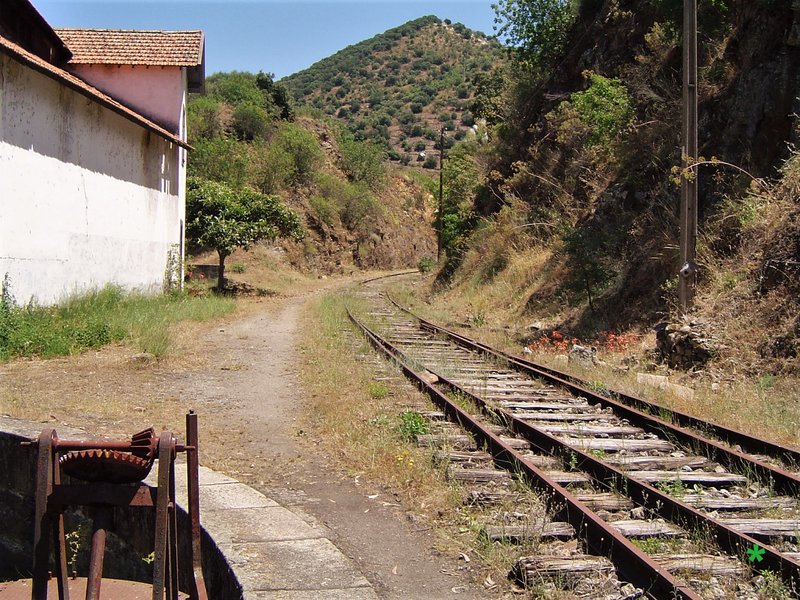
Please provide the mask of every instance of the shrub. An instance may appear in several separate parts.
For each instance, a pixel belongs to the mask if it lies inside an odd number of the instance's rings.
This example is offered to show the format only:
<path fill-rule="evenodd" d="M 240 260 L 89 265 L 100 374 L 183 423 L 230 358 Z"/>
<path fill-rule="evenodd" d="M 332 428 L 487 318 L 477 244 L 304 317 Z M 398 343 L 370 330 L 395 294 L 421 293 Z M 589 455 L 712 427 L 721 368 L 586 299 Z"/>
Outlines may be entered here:
<path fill-rule="evenodd" d="M 234 187 L 242 186 L 247 179 L 249 161 L 248 150 L 245 144 L 238 143 L 235 139 L 221 136 L 208 139 L 201 139 L 195 142 L 194 150 L 190 153 L 188 161 L 188 175 L 226 183 Z"/>
<path fill-rule="evenodd" d="M 436 169 L 438 165 L 438 162 L 435 156 L 428 156 L 425 160 L 423 166 L 423 168 L 428 169 Z"/>
<path fill-rule="evenodd" d="M 435 266 L 436 262 L 432 257 L 426 256 L 420 259 L 418 263 L 418 268 L 421 273 L 427 273 L 431 271 Z"/>
<path fill-rule="evenodd" d="M 339 220 L 337 207 L 335 205 L 330 199 L 319 195 L 314 195 L 309 200 L 309 204 L 316 214 L 320 221 L 324 223 L 330 227 L 334 227 Z"/>
<path fill-rule="evenodd" d="M 342 223 L 351 230 L 358 230 L 377 217 L 381 211 L 381 206 L 375 199 L 368 188 L 363 183 L 351 184 L 326 173 L 319 173 L 314 179 L 322 197 L 334 206 Z"/>
<path fill-rule="evenodd" d="M 559 141 L 571 143 L 578 139 L 585 139 L 589 146 L 599 146 L 609 149 L 621 134 L 629 127 L 633 117 L 633 111 L 626 87 L 619 79 L 610 79 L 587 70 L 584 75 L 589 81 L 589 87 L 584 91 L 573 93 L 568 100 L 561 103 L 555 114 L 555 120 L 557 124 Z"/>
<path fill-rule="evenodd" d="M 340 216 L 343 223 L 351 230 L 356 230 L 362 227 L 366 222 L 379 214 L 380 210 L 380 206 L 368 189 L 360 185 L 351 185 L 346 188 L 345 193 L 341 199 L 342 203 L 340 211 Z"/>
<path fill-rule="evenodd" d="M 270 120 L 266 110 L 260 106 L 248 103 L 240 105 L 234 110 L 232 118 L 232 128 L 237 137 L 242 140 L 254 140 L 252 139 L 263 137 L 267 131 Z"/>
<path fill-rule="evenodd" d="M 223 124 L 220 117 L 221 103 L 211 98 L 204 96 L 191 99 L 187 107 L 187 128 L 190 141 L 195 144 L 197 140 L 211 138 L 221 135 L 223 132 Z"/>
<path fill-rule="evenodd" d="M 256 75 L 251 73 L 234 71 L 227 73 L 217 73 L 207 77 L 206 84 L 208 97 L 224 101 L 231 106 L 237 106 L 242 104 L 263 105 L 264 97 L 261 90 L 256 85 Z"/>
<path fill-rule="evenodd" d="M 264 192 L 273 192 L 287 184 L 295 185 L 307 182 L 315 169 L 322 163 L 323 155 L 315 137 L 309 132 L 294 123 L 282 123 L 267 149 L 260 179 L 260 186 Z"/>
<path fill-rule="evenodd" d="M 373 189 L 377 188 L 383 183 L 385 174 L 385 162 L 386 154 L 384 150 L 375 143 L 357 141 L 350 135 L 345 133 L 340 136 L 339 143 L 342 156 L 342 168 L 351 180 L 355 182 L 361 182 Z"/>

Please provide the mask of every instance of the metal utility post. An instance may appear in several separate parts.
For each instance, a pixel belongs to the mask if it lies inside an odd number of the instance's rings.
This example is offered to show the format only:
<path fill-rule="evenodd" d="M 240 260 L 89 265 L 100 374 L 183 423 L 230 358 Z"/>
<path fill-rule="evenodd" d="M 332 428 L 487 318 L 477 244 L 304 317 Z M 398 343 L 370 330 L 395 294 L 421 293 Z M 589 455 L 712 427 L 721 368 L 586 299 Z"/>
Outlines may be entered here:
<path fill-rule="evenodd" d="M 698 174 L 696 170 L 689 171 L 689 167 L 698 159 L 697 104 L 697 0 L 684 0 L 683 57 L 683 130 L 681 214 L 680 253 L 681 264 L 679 286 L 679 299 L 682 312 L 686 312 L 692 307 L 696 283 L 697 196 L 697 180 Z"/>
<path fill-rule="evenodd" d="M 444 136 L 445 129 L 443 126 L 440 131 L 440 135 L 439 178 L 439 198 L 437 216 L 437 263 L 441 258 L 443 239 L 442 232 L 443 226 L 443 179 Z"/>

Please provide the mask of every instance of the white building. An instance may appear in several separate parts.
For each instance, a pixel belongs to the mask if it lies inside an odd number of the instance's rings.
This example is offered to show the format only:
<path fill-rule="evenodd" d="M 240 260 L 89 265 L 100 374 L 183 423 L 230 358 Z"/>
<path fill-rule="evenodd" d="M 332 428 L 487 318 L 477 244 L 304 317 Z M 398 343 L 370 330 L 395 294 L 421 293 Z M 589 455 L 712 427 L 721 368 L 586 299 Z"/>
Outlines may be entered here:
<path fill-rule="evenodd" d="M 129 66 L 115 62 L 113 69 L 96 59 L 104 54 L 116 61 L 113 42 L 98 43 L 98 33 L 64 32 L 65 44 L 26 0 L 5 0 L 0 25 L 0 264 L 0 278 L 8 275 L 11 292 L 18 303 L 51 304 L 72 293 L 112 283 L 152 293 L 162 289 L 166 278 L 179 279 L 182 260 L 186 150 L 185 119 L 186 94 L 192 79 L 195 86 L 203 86 L 203 40 L 201 31 L 173 37 L 170 32 L 126 32 L 130 50 L 141 58 Z M 146 65 L 166 44 L 168 51 L 193 55 L 194 65 Z M 75 40 L 94 40 L 92 65 L 81 60 L 87 53 Z"/>

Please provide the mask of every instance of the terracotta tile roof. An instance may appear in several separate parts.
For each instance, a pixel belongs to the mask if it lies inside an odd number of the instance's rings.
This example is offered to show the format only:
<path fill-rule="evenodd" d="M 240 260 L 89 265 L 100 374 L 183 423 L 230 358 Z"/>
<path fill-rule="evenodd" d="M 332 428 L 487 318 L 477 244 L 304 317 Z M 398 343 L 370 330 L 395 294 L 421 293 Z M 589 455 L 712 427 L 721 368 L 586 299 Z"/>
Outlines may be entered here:
<path fill-rule="evenodd" d="M 130 30 L 102 29 L 80 29 L 54 28 L 56 32 L 72 53 L 70 64 L 108 64 L 191 67 L 199 65 L 203 62 L 204 33 L 200 30 L 186 31 Z"/>
<path fill-rule="evenodd" d="M 53 65 L 0 35 L 0 52 L 7 54 L 19 62 L 35 70 L 115 112 L 120 115 L 167 140 L 186 148 L 191 148 L 188 144 L 167 130 L 68 72 Z"/>

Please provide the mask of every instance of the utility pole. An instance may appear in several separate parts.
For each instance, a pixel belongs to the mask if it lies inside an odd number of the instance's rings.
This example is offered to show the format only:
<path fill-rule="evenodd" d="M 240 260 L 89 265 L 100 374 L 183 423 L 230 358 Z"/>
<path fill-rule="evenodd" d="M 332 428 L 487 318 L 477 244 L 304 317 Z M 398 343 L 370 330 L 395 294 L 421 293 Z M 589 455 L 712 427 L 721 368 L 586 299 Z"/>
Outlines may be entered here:
<path fill-rule="evenodd" d="M 697 103 L 697 0 L 684 0 L 683 49 L 683 144 L 682 153 L 680 257 L 679 298 L 681 309 L 685 313 L 692 307 L 696 284 L 696 250 L 697 228 L 697 183 L 698 173 L 696 169 L 688 169 L 698 158 Z"/>
<path fill-rule="evenodd" d="M 443 169 L 444 145 L 444 137 L 445 127 L 442 125 L 440 132 L 440 140 L 439 144 L 440 148 L 439 165 L 439 198 L 437 216 L 437 262 L 440 262 L 443 243 L 442 231 L 443 227 Z"/>

